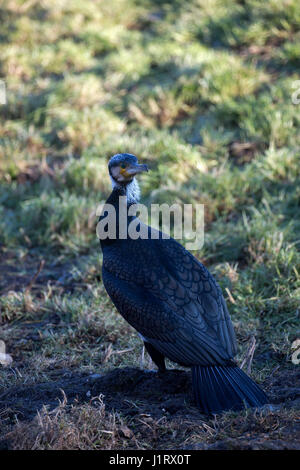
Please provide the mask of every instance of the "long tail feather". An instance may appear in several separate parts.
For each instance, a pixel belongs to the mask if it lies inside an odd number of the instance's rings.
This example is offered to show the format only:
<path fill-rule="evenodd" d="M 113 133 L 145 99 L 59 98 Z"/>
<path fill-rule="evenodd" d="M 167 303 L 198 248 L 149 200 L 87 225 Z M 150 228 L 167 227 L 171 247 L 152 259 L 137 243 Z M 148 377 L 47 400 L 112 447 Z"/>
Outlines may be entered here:
<path fill-rule="evenodd" d="M 195 400 L 198 407 L 202 409 L 206 414 L 217 413 L 227 410 L 239 410 L 248 407 L 260 407 L 269 402 L 268 398 L 261 388 L 237 366 L 192 366 L 192 380 Z"/>

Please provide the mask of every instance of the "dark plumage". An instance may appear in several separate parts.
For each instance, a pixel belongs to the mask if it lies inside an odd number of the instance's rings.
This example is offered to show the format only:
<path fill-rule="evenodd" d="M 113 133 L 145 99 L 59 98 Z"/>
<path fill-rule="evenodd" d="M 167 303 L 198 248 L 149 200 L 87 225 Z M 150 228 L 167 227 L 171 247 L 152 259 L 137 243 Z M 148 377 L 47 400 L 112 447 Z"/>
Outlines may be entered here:
<path fill-rule="evenodd" d="M 240 409 L 245 406 L 260 406 L 267 403 L 267 398 L 263 391 L 234 363 L 233 358 L 236 353 L 236 339 L 228 311 L 220 287 L 206 268 L 196 258 L 174 239 L 162 239 L 162 233 L 158 232 L 159 239 L 130 239 L 101 240 L 103 255 L 103 280 L 105 288 L 119 312 L 140 334 L 151 357 L 161 371 L 165 370 L 165 357 L 181 365 L 191 367 L 194 393 L 197 405 L 206 413 L 215 413 L 228 409 Z M 128 206 L 136 201 L 133 195 L 137 192 L 134 177 L 136 173 L 147 170 L 146 165 L 138 165 L 136 157 L 129 154 L 118 154 L 110 159 L 109 170 L 114 189 L 106 202 L 114 205 L 118 215 L 119 205 L 119 196 L 128 195 Z M 128 223 L 133 218 L 127 218 Z"/>

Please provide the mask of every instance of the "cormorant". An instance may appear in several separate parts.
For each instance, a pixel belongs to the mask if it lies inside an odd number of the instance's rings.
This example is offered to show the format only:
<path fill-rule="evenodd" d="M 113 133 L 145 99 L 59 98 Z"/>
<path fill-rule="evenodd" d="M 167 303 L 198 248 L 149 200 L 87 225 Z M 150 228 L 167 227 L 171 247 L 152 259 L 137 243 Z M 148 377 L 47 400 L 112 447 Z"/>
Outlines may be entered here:
<path fill-rule="evenodd" d="M 165 357 L 181 365 L 191 367 L 193 390 L 196 404 L 203 412 L 210 414 L 230 409 L 237 410 L 247 407 L 258 407 L 268 403 L 268 398 L 258 385 L 240 369 L 233 360 L 237 349 L 234 330 L 221 289 L 209 271 L 195 257 L 173 238 L 162 238 L 162 231 L 156 239 L 150 236 L 151 227 L 143 225 L 148 231 L 150 237 L 135 239 L 118 235 L 118 226 L 115 237 L 100 240 L 103 253 L 102 277 L 104 285 L 108 294 L 119 312 L 140 335 L 150 356 L 160 371 L 165 371 Z M 126 196 L 127 208 L 138 201 L 140 191 L 134 175 L 148 170 L 147 165 L 139 164 L 136 156 L 124 153 L 114 155 L 109 161 L 108 167 L 113 189 L 106 203 L 113 205 L 118 219 L 120 196 Z M 134 217 L 128 215 L 125 220 L 126 230 Z M 100 220 L 104 221 L 105 212 L 101 215 Z"/>

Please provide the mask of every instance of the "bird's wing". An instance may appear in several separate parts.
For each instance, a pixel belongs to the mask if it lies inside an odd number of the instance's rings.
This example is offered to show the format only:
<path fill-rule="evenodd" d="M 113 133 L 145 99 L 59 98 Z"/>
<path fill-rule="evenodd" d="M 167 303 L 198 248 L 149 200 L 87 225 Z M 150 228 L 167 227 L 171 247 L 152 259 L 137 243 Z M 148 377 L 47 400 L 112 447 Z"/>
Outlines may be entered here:
<path fill-rule="evenodd" d="M 151 243 L 135 243 L 135 253 L 130 254 L 130 245 L 127 245 L 127 253 L 116 253 L 118 260 L 115 266 L 111 260 L 103 264 L 103 280 L 109 295 L 124 318 L 161 352 L 172 360 L 185 365 L 198 364 L 206 365 L 213 364 L 223 364 L 234 356 L 236 349 L 235 335 L 221 290 L 207 269 L 179 244 L 173 239 L 167 240 L 151 240 Z M 136 271 L 129 272 L 128 262 L 135 267 Z M 129 257 L 125 262 L 119 259 L 121 255 Z"/>
<path fill-rule="evenodd" d="M 173 299 L 176 305 L 183 308 L 185 320 L 196 327 L 199 321 L 199 326 L 205 324 L 207 330 L 207 334 L 216 338 L 229 357 L 233 357 L 236 353 L 237 348 L 235 335 L 233 327 L 222 291 L 218 284 L 208 270 L 189 252 L 184 247 L 174 240 L 170 239 L 165 244 L 163 240 L 158 240 L 160 258 L 164 260 L 164 264 L 169 275 L 168 280 L 160 278 L 160 285 L 164 284 L 165 292 L 169 294 L 169 299 Z M 172 278 L 177 281 L 177 285 L 173 287 L 173 293 L 171 290 Z"/>

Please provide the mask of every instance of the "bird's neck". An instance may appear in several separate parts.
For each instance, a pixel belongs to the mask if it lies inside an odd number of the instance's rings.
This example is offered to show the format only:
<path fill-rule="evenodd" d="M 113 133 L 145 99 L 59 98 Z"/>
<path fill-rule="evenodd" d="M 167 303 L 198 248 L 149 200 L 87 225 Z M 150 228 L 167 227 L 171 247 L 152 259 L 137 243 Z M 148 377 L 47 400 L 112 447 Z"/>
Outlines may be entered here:
<path fill-rule="evenodd" d="M 110 203 L 117 202 L 119 197 L 122 196 L 126 196 L 127 198 L 127 205 L 137 204 L 139 202 L 140 196 L 140 189 L 137 181 L 134 177 L 133 179 L 130 183 L 125 186 L 117 183 L 112 179 L 112 186 L 113 190 L 110 196 L 107 201 L 107 203 L 112 202 Z"/>
<path fill-rule="evenodd" d="M 113 231 L 115 238 L 109 238 L 100 239 L 101 243 L 102 249 L 115 243 L 115 241 L 119 240 L 120 229 L 120 225 L 122 225 L 122 230 L 127 232 L 127 228 L 129 224 L 136 216 L 134 215 L 128 215 L 128 211 L 129 207 L 138 202 L 140 193 L 138 184 L 135 178 L 131 183 L 126 186 L 113 183 L 113 190 L 106 202 L 104 209 L 104 212 L 100 215 L 99 222 L 107 217 L 108 209 L 107 205 L 113 206 L 115 210 L 113 215 L 113 219 L 112 223 L 115 224 L 115 231 Z M 126 199 L 123 199 L 125 195 Z"/>

